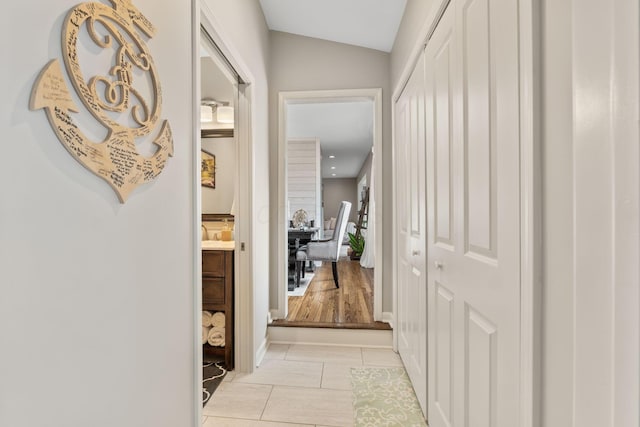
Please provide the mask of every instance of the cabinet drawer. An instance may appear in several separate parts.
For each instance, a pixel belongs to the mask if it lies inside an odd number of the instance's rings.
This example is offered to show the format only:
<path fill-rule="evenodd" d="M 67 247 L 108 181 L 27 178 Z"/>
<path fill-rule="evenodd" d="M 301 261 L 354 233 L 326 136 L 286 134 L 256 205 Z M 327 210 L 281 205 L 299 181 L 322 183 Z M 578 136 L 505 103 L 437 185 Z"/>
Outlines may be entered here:
<path fill-rule="evenodd" d="M 225 277 L 225 253 L 220 251 L 203 251 L 202 260 L 202 270 L 203 274 L 212 275 L 221 277 Z"/>
<path fill-rule="evenodd" d="M 202 288 L 203 286 L 202 294 L 203 304 L 216 304 L 223 305 L 225 302 L 225 283 L 223 278 L 213 278 L 203 277 L 202 282 Z"/>

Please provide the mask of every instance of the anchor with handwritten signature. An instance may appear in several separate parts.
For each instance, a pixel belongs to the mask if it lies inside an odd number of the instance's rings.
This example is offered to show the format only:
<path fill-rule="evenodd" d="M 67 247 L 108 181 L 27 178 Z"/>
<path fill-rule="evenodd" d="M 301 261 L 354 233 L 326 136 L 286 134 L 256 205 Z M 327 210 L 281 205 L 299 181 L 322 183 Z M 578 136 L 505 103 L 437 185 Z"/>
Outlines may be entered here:
<path fill-rule="evenodd" d="M 30 105 L 31 110 L 44 109 L 51 125 L 58 138 L 73 157 L 89 170 L 109 183 L 123 204 L 135 188 L 156 178 L 165 166 L 169 156 L 173 156 L 173 137 L 168 121 L 160 121 L 162 94 L 154 62 L 138 30 L 150 38 L 156 33 L 153 26 L 129 0 L 110 0 L 113 8 L 101 3 L 82 3 L 69 12 L 63 24 L 62 51 L 67 73 L 77 94 L 86 108 L 100 124 L 108 129 L 107 137 L 101 142 L 90 141 L 73 120 L 72 114 L 80 111 L 73 99 L 64 77 L 59 61 L 55 58 L 45 66 L 35 83 L 31 96 Z M 115 61 L 107 76 L 94 76 L 87 81 L 81 71 L 77 44 L 84 24 L 93 42 L 102 49 L 112 48 L 115 52 Z M 148 73 L 153 99 L 150 107 L 134 85 L 134 73 Z M 141 156 L 136 147 L 136 140 L 151 134 L 159 126 L 159 132 L 153 141 L 158 150 L 150 157 Z M 123 112 L 129 123 L 122 123 Z"/>

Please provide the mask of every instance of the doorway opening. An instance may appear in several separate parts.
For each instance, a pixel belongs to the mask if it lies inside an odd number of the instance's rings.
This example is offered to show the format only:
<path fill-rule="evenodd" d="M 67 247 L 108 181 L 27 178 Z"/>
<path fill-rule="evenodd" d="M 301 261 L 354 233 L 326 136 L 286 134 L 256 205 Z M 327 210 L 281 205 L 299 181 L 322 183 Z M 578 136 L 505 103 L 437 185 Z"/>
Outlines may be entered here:
<path fill-rule="evenodd" d="M 201 273 L 202 289 L 202 350 L 203 366 L 217 365 L 223 372 L 235 369 L 234 340 L 235 322 L 234 313 L 235 241 L 234 237 L 237 197 L 236 177 L 238 168 L 238 153 L 235 135 L 235 113 L 239 97 L 240 78 L 206 31 L 202 28 L 200 51 L 200 94 L 199 98 L 200 124 L 200 177 L 202 269 Z M 207 381 L 207 375 L 203 373 L 208 396 L 212 393 L 214 381 Z"/>
<path fill-rule="evenodd" d="M 375 202 L 381 200 L 380 185 L 381 160 L 374 154 L 381 151 L 381 89 L 327 91 L 281 92 L 279 109 L 278 244 L 278 308 L 272 312 L 274 326 L 387 329 L 388 325 L 381 322 L 381 245 L 379 217 L 375 213 Z M 332 240 L 339 249 L 337 261 L 299 260 L 302 253 L 317 240 Z M 350 203 L 350 213 L 338 218 L 342 200 Z"/>
<path fill-rule="evenodd" d="M 195 83 L 193 87 L 194 135 L 194 202 L 193 206 L 194 224 L 194 268 L 197 280 L 194 286 L 194 315 L 195 395 L 200 397 L 203 377 L 202 372 L 203 361 L 209 358 L 205 350 L 204 337 L 202 311 L 224 312 L 225 336 L 224 349 L 210 350 L 224 356 L 225 362 L 236 371 L 250 373 L 255 367 L 256 351 L 253 338 L 254 318 L 252 303 L 254 291 L 252 286 L 236 286 L 237 283 L 253 283 L 253 257 L 251 251 L 242 250 L 252 244 L 252 206 L 253 190 L 251 165 L 253 152 L 251 110 L 253 77 L 238 60 L 237 55 L 230 51 L 225 38 L 221 36 L 216 19 L 208 7 L 202 3 L 199 15 L 195 19 L 193 39 L 193 66 Z M 223 259 L 205 259 L 205 252 L 224 253 Z M 201 414 L 202 402 L 196 401 L 196 414 Z M 213 284 L 216 292 L 206 292 L 205 286 Z M 203 160 L 210 160 L 205 166 Z"/>

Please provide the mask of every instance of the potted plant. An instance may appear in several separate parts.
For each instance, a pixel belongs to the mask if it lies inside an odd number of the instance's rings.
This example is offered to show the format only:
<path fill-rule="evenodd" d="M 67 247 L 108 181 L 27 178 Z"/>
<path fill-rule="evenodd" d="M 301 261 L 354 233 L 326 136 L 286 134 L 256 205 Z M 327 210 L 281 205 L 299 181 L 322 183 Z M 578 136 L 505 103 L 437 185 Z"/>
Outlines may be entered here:
<path fill-rule="evenodd" d="M 357 236 L 352 233 L 348 233 L 349 241 L 350 246 L 351 250 L 350 258 L 353 260 L 359 260 L 364 250 L 365 242 L 364 238 L 361 236 Z"/>

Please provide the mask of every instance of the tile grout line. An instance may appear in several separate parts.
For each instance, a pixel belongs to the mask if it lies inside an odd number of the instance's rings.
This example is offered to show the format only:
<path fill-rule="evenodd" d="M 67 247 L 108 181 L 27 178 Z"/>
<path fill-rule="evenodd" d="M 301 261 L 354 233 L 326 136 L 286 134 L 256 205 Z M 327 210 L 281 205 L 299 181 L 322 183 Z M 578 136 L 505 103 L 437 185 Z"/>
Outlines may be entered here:
<path fill-rule="evenodd" d="M 273 392 L 274 386 L 275 385 L 270 385 L 270 390 L 269 395 L 265 402 L 264 406 L 261 412 L 260 416 L 258 420 L 261 421 L 263 420 L 264 413 L 271 397 Z"/>
<path fill-rule="evenodd" d="M 285 352 L 284 359 L 282 360 L 288 360 L 288 355 L 289 351 L 291 348 L 291 344 L 289 344 L 288 343 L 287 348 Z"/>
<path fill-rule="evenodd" d="M 397 359 L 390 357 L 387 361 L 386 352 L 368 354 L 368 348 L 364 347 L 357 347 L 359 351 L 359 361 L 355 360 L 355 352 L 347 352 L 347 353 L 327 351 L 326 356 L 335 357 L 335 360 L 317 359 L 312 359 L 290 360 L 287 358 L 296 356 L 296 351 L 291 343 L 284 350 L 284 359 L 280 359 L 284 364 L 285 372 L 287 371 L 286 364 L 291 362 L 295 363 L 299 362 L 305 364 L 319 366 L 321 368 L 320 372 L 319 385 L 307 386 L 304 385 L 268 384 L 275 379 L 266 379 L 265 383 L 255 383 L 249 382 L 245 384 L 261 385 L 271 387 L 258 419 L 250 418 L 241 418 L 230 416 L 220 416 L 220 418 L 243 420 L 248 420 L 262 422 L 274 422 L 274 420 L 265 419 L 266 408 L 275 403 L 270 400 L 275 398 L 274 396 L 275 388 L 284 389 L 304 389 L 331 392 L 348 392 L 354 398 L 353 388 L 348 389 L 331 387 L 332 381 L 328 378 L 328 387 L 324 388 L 324 377 L 333 371 L 327 368 L 335 365 L 346 374 L 347 378 L 351 378 L 351 369 L 355 367 L 366 368 L 399 368 L 405 370 L 400 358 L 400 366 L 396 365 Z M 315 419 L 312 418 L 305 420 L 312 423 L 295 423 L 291 420 L 285 421 L 276 421 L 283 425 L 298 425 L 313 426 Z M 369 360 L 373 364 L 365 364 L 364 358 L 366 352 Z M 203 415 L 203 424 L 205 424 L 211 416 Z M 241 384 L 235 382 L 241 378 L 235 375 L 231 382 Z M 269 359 L 276 365 L 281 361 Z M 339 384 L 343 383 L 344 378 L 341 378 Z M 314 358 L 314 352 L 308 354 Z M 353 410 L 353 400 L 351 400 L 351 407 Z M 317 426 L 325 424 L 314 424 Z M 303 352 L 308 352 L 304 348 Z M 348 385 L 352 386 L 351 381 Z M 219 416 L 213 416 L 214 419 Z"/>

